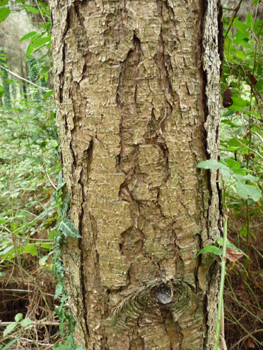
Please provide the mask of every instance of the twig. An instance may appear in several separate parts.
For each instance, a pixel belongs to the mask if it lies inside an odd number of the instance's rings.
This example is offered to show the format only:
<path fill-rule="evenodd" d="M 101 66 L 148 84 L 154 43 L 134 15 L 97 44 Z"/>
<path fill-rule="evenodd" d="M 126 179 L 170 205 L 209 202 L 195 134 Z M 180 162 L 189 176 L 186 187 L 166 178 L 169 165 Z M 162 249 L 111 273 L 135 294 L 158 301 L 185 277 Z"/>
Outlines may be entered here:
<path fill-rule="evenodd" d="M 40 86 L 20 76 L 6 68 L 1 65 L 0 64 L 0 68 L 1 68 L 8 72 L 12 75 L 18 78 L 19 79 L 24 81 L 40 89 L 41 89 L 46 92 L 50 91 L 50 90 Z"/>
<path fill-rule="evenodd" d="M 0 288 L 0 291 L 6 292 L 10 292 L 25 293 L 32 293 L 37 292 L 33 290 L 29 290 L 15 289 L 10 289 Z M 48 296 L 54 297 L 54 295 L 50 293 L 41 292 L 45 295 L 49 295 Z"/>
<path fill-rule="evenodd" d="M 28 325 L 31 326 L 40 326 L 38 325 L 42 326 L 42 325 L 46 326 L 50 325 L 52 326 L 56 326 L 60 324 L 60 322 L 58 321 L 49 321 L 51 322 L 47 321 L 43 322 L 41 321 L 33 321 L 33 322 Z M 0 327 L 9 326 L 7 325 L 18 323 L 16 322 L 1 322 L 0 320 Z"/>
<path fill-rule="evenodd" d="M 42 18 L 43 22 L 46 28 L 46 22 L 43 15 L 37 0 L 35 0 L 35 2 L 38 8 L 40 14 Z"/>
<path fill-rule="evenodd" d="M 57 188 L 52 181 L 47 171 L 47 170 L 46 168 L 46 173 L 49 180 L 49 181 L 54 189 L 57 190 Z"/>
<path fill-rule="evenodd" d="M 242 338 L 239 340 L 233 345 L 232 346 L 230 350 L 231 350 L 233 349 L 243 341 L 244 341 L 252 335 L 250 334 L 260 333 L 258 332 L 263 332 L 263 329 L 259 329 L 261 330 L 256 330 L 251 333 L 246 335 Z"/>
<path fill-rule="evenodd" d="M 232 26 L 232 25 L 237 13 L 238 12 L 243 1 L 244 0 L 240 0 L 239 3 L 236 8 L 233 14 L 231 22 L 229 26 L 225 35 L 225 39 L 226 38 Z"/>

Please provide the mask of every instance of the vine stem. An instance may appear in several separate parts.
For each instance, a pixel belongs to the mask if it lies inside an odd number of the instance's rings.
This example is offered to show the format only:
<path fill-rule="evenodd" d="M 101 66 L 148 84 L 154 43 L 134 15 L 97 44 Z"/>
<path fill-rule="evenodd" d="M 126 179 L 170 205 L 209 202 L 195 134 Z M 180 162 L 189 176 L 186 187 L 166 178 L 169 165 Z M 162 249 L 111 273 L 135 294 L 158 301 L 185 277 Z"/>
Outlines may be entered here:
<path fill-rule="evenodd" d="M 226 263 L 226 254 L 227 234 L 227 216 L 225 213 L 223 220 L 223 241 L 221 269 L 220 289 L 219 293 L 218 308 L 217 316 L 216 329 L 216 340 L 214 346 L 214 350 L 218 350 L 219 343 L 220 339 L 220 332 L 222 320 L 222 315 L 223 315 L 222 311 L 223 307 L 223 303 L 224 283 L 225 279 Z"/>

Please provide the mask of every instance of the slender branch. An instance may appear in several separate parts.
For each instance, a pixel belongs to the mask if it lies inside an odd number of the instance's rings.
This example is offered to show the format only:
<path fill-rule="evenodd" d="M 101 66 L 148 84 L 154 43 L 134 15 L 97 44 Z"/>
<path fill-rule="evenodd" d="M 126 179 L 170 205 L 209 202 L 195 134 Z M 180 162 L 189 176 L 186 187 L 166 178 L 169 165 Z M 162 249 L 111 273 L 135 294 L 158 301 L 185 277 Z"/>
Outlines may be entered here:
<path fill-rule="evenodd" d="M 1 65 L 0 64 L 0 68 L 3 69 L 12 75 L 18 78 L 19 79 L 24 81 L 38 88 L 44 90 L 42 91 L 48 92 L 49 90 L 49 89 L 42 87 L 20 76 L 6 68 Z"/>
<path fill-rule="evenodd" d="M 225 39 L 226 38 L 232 26 L 232 25 L 237 13 L 238 12 L 243 1 L 244 0 L 240 0 L 239 3 L 236 8 L 233 14 L 231 22 L 229 26 L 225 35 Z"/>
<path fill-rule="evenodd" d="M 40 14 L 42 18 L 43 22 L 46 28 L 46 22 L 43 15 L 37 0 L 35 0 L 35 2 L 38 8 Z"/>
<path fill-rule="evenodd" d="M 31 325 L 38 326 L 38 325 L 42 326 L 43 325 L 47 326 L 48 325 L 55 326 L 60 324 L 60 322 L 58 321 L 48 321 L 44 322 L 38 321 L 33 321 L 33 322 L 29 324 Z M 16 322 L 0 322 L 0 327 L 5 326 L 7 326 L 11 324 L 18 323 Z"/>

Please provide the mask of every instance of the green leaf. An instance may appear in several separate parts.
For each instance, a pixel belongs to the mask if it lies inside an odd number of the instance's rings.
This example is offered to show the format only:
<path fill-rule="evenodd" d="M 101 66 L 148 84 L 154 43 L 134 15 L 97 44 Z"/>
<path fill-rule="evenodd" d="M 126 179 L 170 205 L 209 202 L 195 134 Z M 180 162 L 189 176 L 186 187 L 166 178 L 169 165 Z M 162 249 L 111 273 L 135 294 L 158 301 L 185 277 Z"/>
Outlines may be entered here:
<path fill-rule="evenodd" d="M 45 255 L 47 256 L 43 256 L 40 260 L 39 258 L 39 264 L 41 267 L 44 263 L 45 265 L 45 263 L 47 260 L 49 256 L 50 255 Z"/>
<path fill-rule="evenodd" d="M 239 232 L 239 234 L 245 237 L 247 237 L 247 230 L 243 229 L 242 228 Z"/>
<path fill-rule="evenodd" d="M 71 350 L 68 345 L 60 345 L 59 347 L 55 347 L 54 350 Z"/>
<path fill-rule="evenodd" d="M 63 218 L 59 224 L 58 230 L 59 230 L 67 237 L 82 238 L 77 231 L 74 226 L 72 222 L 67 218 Z"/>
<path fill-rule="evenodd" d="M 253 23 L 254 21 L 252 16 L 251 13 L 248 12 L 247 15 L 246 19 L 246 23 L 249 29 L 251 29 L 253 27 Z"/>
<path fill-rule="evenodd" d="M 4 96 L 4 89 L 0 84 L 0 98 Z"/>
<path fill-rule="evenodd" d="M 198 254 L 197 253 L 197 257 L 199 254 L 202 254 L 206 252 L 210 252 L 216 255 L 222 255 L 222 249 L 218 248 L 215 246 L 208 246 L 200 250 Z"/>
<path fill-rule="evenodd" d="M 24 252 L 28 254 L 32 254 L 30 255 L 35 256 L 39 253 L 38 252 L 37 248 L 35 244 L 29 244 L 24 246 L 18 249 L 20 249 L 22 248 L 23 251 L 20 253 Z"/>
<path fill-rule="evenodd" d="M 205 160 L 207 161 L 202 161 L 197 164 L 198 169 L 199 168 L 210 169 L 227 169 L 227 166 L 221 163 L 214 160 Z"/>
<path fill-rule="evenodd" d="M 237 173 L 236 178 L 241 181 L 246 181 L 257 182 L 259 179 L 259 177 L 254 176 L 250 174 L 242 175 L 238 174 Z"/>
<path fill-rule="evenodd" d="M 16 342 L 17 342 L 17 341 L 20 337 L 21 336 L 17 337 L 14 339 L 12 339 L 8 344 L 7 343 L 5 347 L 0 350 L 6 350 L 10 349 L 10 346 Z"/>
<path fill-rule="evenodd" d="M 52 95 L 54 91 L 52 90 L 48 91 L 44 96 L 44 100 L 45 99 Z"/>
<path fill-rule="evenodd" d="M 8 0 L 0 0 L 0 7 L 8 5 Z"/>
<path fill-rule="evenodd" d="M 33 321 L 29 318 L 25 318 L 25 319 L 21 321 L 21 324 L 24 328 L 25 327 L 33 323 Z"/>
<path fill-rule="evenodd" d="M 34 50 L 32 42 L 30 42 L 27 48 L 26 52 L 26 56 L 27 58 L 32 55 L 32 54 Z"/>
<path fill-rule="evenodd" d="M 224 160 L 228 167 L 232 169 L 239 169 L 240 167 L 240 163 L 232 159 L 228 158 Z"/>
<path fill-rule="evenodd" d="M 21 42 L 30 38 L 37 34 L 37 32 L 35 31 L 31 31 L 33 32 L 30 32 L 23 36 L 19 41 L 20 42 Z"/>
<path fill-rule="evenodd" d="M 25 5 L 24 6 L 26 9 L 27 10 L 33 13 L 38 14 L 39 14 L 39 10 L 36 8 L 31 6 Z"/>
<path fill-rule="evenodd" d="M 4 21 L 9 15 L 10 14 L 10 10 L 9 7 L 4 7 L 6 8 L 0 8 L 0 23 Z"/>
<path fill-rule="evenodd" d="M 226 246 L 228 248 L 230 248 L 238 251 L 242 253 L 242 254 L 248 258 L 249 258 L 244 252 L 229 241 L 227 239 Z M 220 237 L 217 239 L 217 243 L 221 246 L 223 246 L 223 239 L 224 238 Z"/>
<path fill-rule="evenodd" d="M 48 37 L 41 37 L 33 41 L 32 44 L 34 48 L 37 48 L 47 43 L 50 43 L 51 41 L 51 35 L 46 36 Z"/>
<path fill-rule="evenodd" d="M 236 27 L 239 32 L 246 34 L 247 32 L 248 27 L 247 26 L 246 24 L 240 21 L 236 18 L 234 21 L 234 23 L 233 23 L 235 27 Z"/>
<path fill-rule="evenodd" d="M 23 314 L 21 313 L 19 313 L 15 315 L 15 321 L 18 322 L 23 318 Z"/>
<path fill-rule="evenodd" d="M 8 334 L 12 332 L 16 327 L 18 323 L 19 322 L 14 322 L 10 324 L 5 328 L 5 329 L 3 333 L 4 338 L 7 334 Z"/>
<path fill-rule="evenodd" d="M 241 98 L 242 97 L 233 96 L 232 99 L 235 105 L 242 107 L 248 106 L 250 102 Z"/>
<path fill-rule="evenodd" d="M 244 52 L 245 51 L 240 50 L 236 50 L 235 53 L 236 57 L 242 60 L 246 60 L 246 56 Z"/>
<path fill-rule="evenodd" d="M 237 183 L 236 186 L 236 190 L 238 195 L 243 198 L 246 199 L 252 199 L 256 202 L 260 200 L 261 196 L 261 190 L 257 187 L 250 185 L 249 185 L 242 183 Z"/>
<path fill-rule="evenodd" d="M 54 298 L 54 300 L 61 294 L 62 294 L 64 288 L 63 284 L 64 283 L 60 281 L 56 286 Z"/>

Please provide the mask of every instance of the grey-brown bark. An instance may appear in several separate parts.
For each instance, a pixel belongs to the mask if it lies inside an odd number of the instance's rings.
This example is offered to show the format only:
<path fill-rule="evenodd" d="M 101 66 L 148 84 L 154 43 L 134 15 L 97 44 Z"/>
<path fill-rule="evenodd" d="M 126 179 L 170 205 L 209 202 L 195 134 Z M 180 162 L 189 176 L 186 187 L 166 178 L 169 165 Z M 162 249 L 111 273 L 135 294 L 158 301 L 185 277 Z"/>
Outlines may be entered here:
<path fill-rule="evenodd" d="M 69 239 L 64 248 L 65 261 L 70 275 L 71 308 L 76 321 L 75 340 L 87 349 L 192 349 L 211 349 L 213 344 L 217 293 L 216 264 L 211 257 L 196 258 L 197 252 L 204 246 L 215 242 L 220 230 L 219 198 L 215 172 L 208 174 L 195 168 L 198 162 L 207 158 L 218 159 L 218 133 L 220 96 L 219 83 L 220 60 L 218 50 L 218 1 L 144 0 L 96 1 L 50 0 L 53 23 L 54 85 L 58 110 L 57 119 L 63 162 L 63 174 L 66 181 L 71 202 L 71 219 L 82 236 L 81 240 Z"/>

